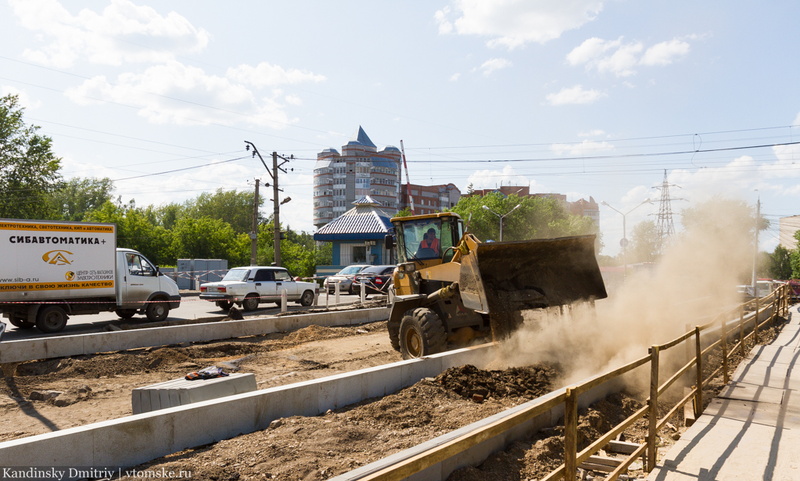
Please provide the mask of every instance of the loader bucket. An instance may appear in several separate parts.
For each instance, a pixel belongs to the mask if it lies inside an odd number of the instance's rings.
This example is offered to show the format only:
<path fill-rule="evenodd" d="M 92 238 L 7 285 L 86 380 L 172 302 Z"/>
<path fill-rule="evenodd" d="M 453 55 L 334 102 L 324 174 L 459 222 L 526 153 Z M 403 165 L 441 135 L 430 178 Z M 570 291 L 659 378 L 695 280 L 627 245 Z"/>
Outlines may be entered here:
<path fill-rule="evenodd" d="M 489 314 L 494 338 L 503 337 L 515 329 L 521 320 L 520 310 L 566 305 L 576 301 L 606 298 L 607 294 L 596 259 L 594 249 L 595 235 L 506 242 L 480 243 L 461 259 L 462 268 L 459 283 L 462 301 L 467 308 Z"/>

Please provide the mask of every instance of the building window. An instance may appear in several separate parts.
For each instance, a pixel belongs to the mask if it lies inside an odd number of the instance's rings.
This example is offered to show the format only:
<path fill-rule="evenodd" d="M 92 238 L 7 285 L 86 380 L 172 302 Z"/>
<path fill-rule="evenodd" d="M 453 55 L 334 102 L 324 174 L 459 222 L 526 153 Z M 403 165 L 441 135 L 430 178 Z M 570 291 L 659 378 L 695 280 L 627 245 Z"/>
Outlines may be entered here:
<path fill-rule="evenodd" d="M 367 260 L 367 255 L 366 246 L 363 244 L 350 244 L 344 243 L 340 245 L 340 261 L 342 265 L 359 264 L 364 264 Z"/>

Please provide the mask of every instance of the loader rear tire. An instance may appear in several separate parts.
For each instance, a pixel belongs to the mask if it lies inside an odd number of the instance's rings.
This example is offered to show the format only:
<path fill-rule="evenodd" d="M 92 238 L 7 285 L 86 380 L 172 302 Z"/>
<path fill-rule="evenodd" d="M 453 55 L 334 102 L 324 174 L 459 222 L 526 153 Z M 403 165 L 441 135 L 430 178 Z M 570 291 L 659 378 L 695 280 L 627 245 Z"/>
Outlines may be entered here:
<path fill-rule="evenodd" d="M 435 312 L 427 308 L 420 307 L 413 310 L 412 315 L 404 315 L 400 325 L 400 351 L 403 358 L 408 359 L 416 358 L 441 352 L 446 349 L 446 332 L 442 321 Z"/>

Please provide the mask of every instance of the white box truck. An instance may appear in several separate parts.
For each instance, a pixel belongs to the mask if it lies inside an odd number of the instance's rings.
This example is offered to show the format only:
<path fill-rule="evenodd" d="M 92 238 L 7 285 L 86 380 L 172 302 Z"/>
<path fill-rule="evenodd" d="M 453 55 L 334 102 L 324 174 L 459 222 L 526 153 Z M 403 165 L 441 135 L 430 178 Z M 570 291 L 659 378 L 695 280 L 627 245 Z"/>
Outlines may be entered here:
<path fill-rule="evenodd" d="M 75 222 L 0 219 L 0 311 L 12 325 L 22 329 L 36 327 L 43 332 L 51 333 L 63 330 L 70 316 L 111 311 L 126 319 L 140 312 L 152 321 L 165 320 L 170 310 L 180 306 L 180 294 L 175 282 L 164 274 L 144 256 L 135 250 L 116 248 L 115 224 Z"/>

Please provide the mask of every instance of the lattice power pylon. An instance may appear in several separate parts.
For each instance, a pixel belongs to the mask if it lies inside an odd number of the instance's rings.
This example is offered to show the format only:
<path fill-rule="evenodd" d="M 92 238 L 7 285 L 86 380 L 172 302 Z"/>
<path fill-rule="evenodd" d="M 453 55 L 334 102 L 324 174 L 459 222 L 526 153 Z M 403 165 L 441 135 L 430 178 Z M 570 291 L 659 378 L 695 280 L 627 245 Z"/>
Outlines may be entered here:
<path fill-rule="evenodd" d="M 671 207 L 671 199 L 669 190 L 670 186 L 679 187 L 674 185 L 669 184 L 666 169 L 664 171 L 664 177 L 661 187 L 654 187 L 661 190 L 661 196 L 659 206 L 659 210 L 657 214 L 657 232 L 658 252 L 661 253 L 669 240 L 675 233 L 673 218 L 673 213 Z"/>

